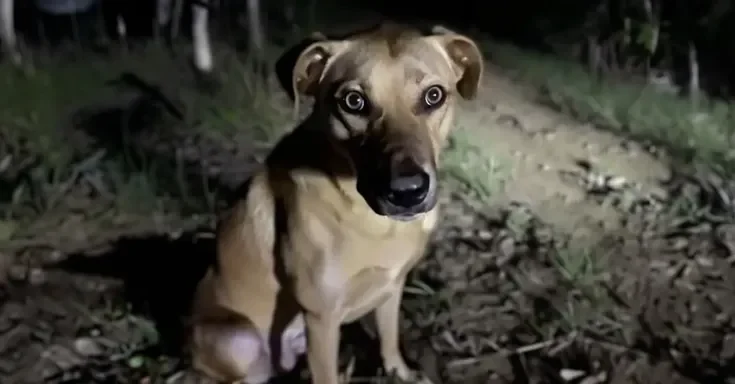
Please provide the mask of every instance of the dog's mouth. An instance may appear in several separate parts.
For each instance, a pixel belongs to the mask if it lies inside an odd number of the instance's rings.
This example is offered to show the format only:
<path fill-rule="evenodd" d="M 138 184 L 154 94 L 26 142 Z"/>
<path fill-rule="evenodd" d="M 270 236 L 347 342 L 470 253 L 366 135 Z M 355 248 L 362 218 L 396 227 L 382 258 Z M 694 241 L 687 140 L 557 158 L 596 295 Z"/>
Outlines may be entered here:
<path fill-rule="evenodd" d="M 425 215 L 426 212 L 420 212 L 418 213 L 404 213 L 389 215 L 386 216 L 390 218 L 397 221 L 408 222 L 416 220 Z"/>

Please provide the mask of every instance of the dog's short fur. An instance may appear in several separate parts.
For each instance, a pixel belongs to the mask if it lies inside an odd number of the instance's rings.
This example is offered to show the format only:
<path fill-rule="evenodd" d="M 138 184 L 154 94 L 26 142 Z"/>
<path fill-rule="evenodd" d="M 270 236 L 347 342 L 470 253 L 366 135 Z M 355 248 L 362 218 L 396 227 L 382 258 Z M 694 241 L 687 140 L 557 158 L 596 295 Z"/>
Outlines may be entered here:
<path fill-rule="evenodd" d="M 338 384 L 338 360 L 339 326 L 374 311 L 384 367 L 402 379 L 427 381 L 409 369 L 399 351 L 399 310 L 406 274 L 421 259 L 437 219 L 437 167 L 440 151 L 452 127 L 456 97 L 473 98 L 478 89 L 483 69 L 482 55 L 472 40 L 437 26 L 428 36 L 390 22 L 375 28 L 332 40 L 318 34 L 283 56 L 276 69 L 292 97 L 307 96 L 316 98 L 313 111 L 302 123 L 275 146 L 262 169 L 251 178 L 247 191 L 218 229 L 218 261 L 200 283 L 193 308 L 190 346 L 194 367 L 217 380 L 259 383 L 293 367 L 299 354 L 306 353 L 313 383 Z"/>

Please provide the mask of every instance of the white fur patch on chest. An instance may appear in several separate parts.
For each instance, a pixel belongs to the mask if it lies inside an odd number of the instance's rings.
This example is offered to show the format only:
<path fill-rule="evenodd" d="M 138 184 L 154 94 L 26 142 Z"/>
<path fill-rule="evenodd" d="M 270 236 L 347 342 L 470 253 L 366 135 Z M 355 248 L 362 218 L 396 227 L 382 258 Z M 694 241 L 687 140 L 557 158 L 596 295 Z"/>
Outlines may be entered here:
<path fill-rule="evenodd" d="M 331 297 L 341 297 L 348 282 L 347 275 L 346 277 L 344 271 L 338 263 L 334 262 L 327 262 L 323 267 L 321 271 L 320 278 L 321 282 L 320 287 Z"/>
<path fill-rule="evenodd" d="M 426 214 L 422 219 L 422 229 L 427 232 L 433 231 L 436 226 L 438 222 L 439 214 L 438 209 L 434 209 Z"/>
<path fill-rule="evenodd" d="M 341 309 L 343 313 L 341 317 L 343 322 L 351 322 L 364 315 L 368 312 L 376 307 L 387 298 L 389 293 L 393 291 L 395 286 L 398 275 L 399 269 L 386 269 L 373 267 L 364 269 L 350 279 L 344 290 L 344 298 Z"/>

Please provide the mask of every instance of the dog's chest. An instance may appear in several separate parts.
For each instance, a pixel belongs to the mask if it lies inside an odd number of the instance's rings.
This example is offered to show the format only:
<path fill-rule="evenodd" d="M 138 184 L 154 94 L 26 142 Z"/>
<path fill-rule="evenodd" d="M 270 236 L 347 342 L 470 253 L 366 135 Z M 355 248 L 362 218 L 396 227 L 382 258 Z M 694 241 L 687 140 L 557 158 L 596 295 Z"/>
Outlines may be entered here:
<path fill-rule="evenodd" d="M 339 311 L 343 322 L 350 322 L 362 316 L 382 303 L 393 293 L 401 288 L 404 277 L 423 255 L 428 237 L 437 220 L 437 211 L 432 211 L 419 220 L 401 223 L 369 217 L 363 222 L 356 220 L 331 221 L 317 214 L 303 215 L 300 227 L 302 231 L 294 232 L 291 244 L 302 244 L 292 250 L 294 257 L 290 263 L 293 275 L 302 277 L 302 286 L 299 292 L 294 292 L 303 305 L 330 306 Z"/>
<path fill-rule="evenodd" d="M 374 240 L 354 241 L 347 246 L 342 248 L 338 259 L 341 265 L 340 271 L 343 275 L 343 284 L 342 317 L 344 322 L 351 322 L 364 315 L 387 299 L 390 294 L 400 288 L 402 278 L 416 263 L 422 255 L 424 250 L 423 235 L 417 231 L 407 233 L 394 239 L 378 241 Z"/>

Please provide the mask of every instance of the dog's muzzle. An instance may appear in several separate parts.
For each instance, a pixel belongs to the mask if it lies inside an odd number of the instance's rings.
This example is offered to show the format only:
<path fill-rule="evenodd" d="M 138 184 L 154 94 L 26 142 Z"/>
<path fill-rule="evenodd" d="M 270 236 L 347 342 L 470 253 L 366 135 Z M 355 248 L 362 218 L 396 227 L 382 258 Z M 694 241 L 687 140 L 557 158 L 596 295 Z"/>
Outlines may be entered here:
<path fill-rule="evenodd" d="M 357 164 L 357 189 L 375 213 L 402 221 L 410 221 L 433 209 L 437 202 L 437 173 L 430 144 L 425 144 L 421 137 L 414 136 L 402 137 L 398 136 L 387 140 L 381 137 L 361 142 L 359 149 L 364 155 Z M 386 148 L 386 141 L 393 148 Z"/>
<path fill-rule="evenodd" d="M 392 163 L 390 167 L 383 172 L 382 181 L 377 189 L 377 198 L 382 214 L 398 220 L 409 221 L 432 209 L 436 202 L 436 174 L 431 167 L 424 165 L 410 159 L 403 159 Z"/>

